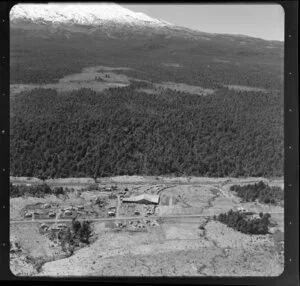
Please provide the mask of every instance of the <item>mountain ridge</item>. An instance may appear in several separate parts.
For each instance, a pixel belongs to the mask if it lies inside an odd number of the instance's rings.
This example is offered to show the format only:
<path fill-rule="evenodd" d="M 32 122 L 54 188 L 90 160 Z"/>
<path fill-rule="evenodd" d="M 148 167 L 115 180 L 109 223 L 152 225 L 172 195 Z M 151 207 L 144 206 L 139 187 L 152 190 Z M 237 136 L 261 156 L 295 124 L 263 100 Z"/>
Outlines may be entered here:
<path fill-rule="evenodd" d="M 45 5 L 27 4 L 20 4 L 16 5 L 11 9 L 10 16 L 12 22 L 17 22 L 21 20 L 25 20 L 38 23 L 45 22 L 70 24 L 91 25 L 100 25 L 106 22 L 113 21 L 117 23 L 126 24 L 157 26 L 163 27 L 172 25 L 171 23 L 153 18 L 141 12 L 134 12 L 119 5 L 112 3 L 100 3 L 98 4 L 88 4 L 84 5 L 74 4 L 49 4 Z"/>

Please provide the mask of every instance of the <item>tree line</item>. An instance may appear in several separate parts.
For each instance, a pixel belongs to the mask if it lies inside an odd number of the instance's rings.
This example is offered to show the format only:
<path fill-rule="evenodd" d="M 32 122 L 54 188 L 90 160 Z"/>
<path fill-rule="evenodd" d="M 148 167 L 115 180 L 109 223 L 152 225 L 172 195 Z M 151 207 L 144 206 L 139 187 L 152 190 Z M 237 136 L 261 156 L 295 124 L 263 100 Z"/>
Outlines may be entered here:
<path fill-rule="evenodd" d="M 42 198 L 48 195 L 56 195 L 54 196 L 64 195 L 71 190 L 67 188 L 59 187 L 55 187 L 51 189 L 47 184 L 43 184 L 31 186 L 21 185 L 14 185 L 10 182 L 10 196 L 11 198 L 27 196 L 36 197 Z"/>
<path fill-rule="evenodd" d="M 284 192 L 280 187 L 274 186 L 270 186 L 266 184 L 262 181 L 259 182 L 254 184 L 248 184 L 243 186 L 239 185 L 234 185 L 230 187 L 230 190 L 234 192 L 245 201 L 248 202 L 252 202 L 257 200 L 262 203 L 270 204 L 274 204 L 274 205 L 283 203 L 284 196 Z"/>

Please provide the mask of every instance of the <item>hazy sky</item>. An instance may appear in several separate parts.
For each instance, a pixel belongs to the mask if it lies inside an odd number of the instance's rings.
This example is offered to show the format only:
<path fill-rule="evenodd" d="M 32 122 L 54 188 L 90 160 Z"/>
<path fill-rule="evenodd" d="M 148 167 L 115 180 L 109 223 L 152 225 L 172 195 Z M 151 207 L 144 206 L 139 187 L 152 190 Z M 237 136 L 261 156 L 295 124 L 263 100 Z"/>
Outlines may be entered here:
<path fill-rule="evenodd" d="M 241 34 L 271 40 L 284 40 L 284 10 L 279 4 L 248 4 L 233 4 L 229 5 L 221 4 L 212 4 L 208 5 L 200 4 L 149 4 L 120 4 L 124 7 L 136 12 L 143 12 L 149 16 L 167 21 L 172 23 L 178 25 L 206 32 L 236 34 Z"/>

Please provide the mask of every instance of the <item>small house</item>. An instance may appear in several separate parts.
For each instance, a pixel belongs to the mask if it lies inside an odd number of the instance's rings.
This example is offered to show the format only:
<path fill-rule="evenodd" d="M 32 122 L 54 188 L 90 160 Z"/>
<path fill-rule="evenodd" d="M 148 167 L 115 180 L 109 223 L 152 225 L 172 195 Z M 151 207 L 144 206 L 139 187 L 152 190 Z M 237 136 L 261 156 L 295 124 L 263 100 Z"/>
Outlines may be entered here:
<path fill-rule="evenodd" d="M 55 217 L 56 215 L 57 214 L 53 212 L 49 212 L 48 216 L 51 217 Z"/>
<path fill-rule="evenodd" d="M 112 211 L 108 211 L 108 215 L 111 216 L 115 216 L 116 214 L 116 212 L 111 210 Z"/>
<path fill-rule="evenodd" d="M 237 211 L 243 213 L 247 212 L 247 210 L 246 209 L 242 207 L 239 207 L 238 206 Z"/>
<path fill-rule="evenodd" d="M 60 223 L 56 225 L 58 226 L 56 227 L 61 228 L 65 228 L 68 226 L 66 224 Z"/>
<path fill-rule="evenodd" d="M 48 225 L 47 225 L 43 223 L 42 225 L 41 223 L 41 229 L 46 230 L 49 228 Z"/>
<path fill-rule="evenodd" d="M 42 207 L 44 209 L 51 208 L 51 205 L 47 203 L 45 204 L 43 204 Z"/>
<path fill-rule="evenodd" d="M 72 211 L 71 210 L 67 210 L 67 208 L 64 213 L 66 215 L 72 215 Z"/>

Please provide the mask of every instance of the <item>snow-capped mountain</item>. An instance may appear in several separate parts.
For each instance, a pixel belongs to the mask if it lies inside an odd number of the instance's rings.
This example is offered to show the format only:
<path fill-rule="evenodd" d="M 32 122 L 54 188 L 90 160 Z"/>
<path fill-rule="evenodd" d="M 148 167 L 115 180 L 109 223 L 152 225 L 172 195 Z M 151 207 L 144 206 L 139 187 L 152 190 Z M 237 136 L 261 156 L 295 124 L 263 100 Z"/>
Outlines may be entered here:
<path fill-rule="evenodd" d="M 11 9 L 10 16 L 11 22 L 30 21 L 28 22 L 41 23 L 64 24 L 73 24 L 93 26 L 102 25 L 108 22 L 112 22 L 127 25 L 151 26 L 158 27 L 173 26 L 170 23 L 150 17 L 143 13 L 137 13 L 113 3 L 89 4 L 82 5 L 82 4 L 53 4 L 17 4 Z"/>
<path fill-rule="evenodd" d="M 69 39 L 74 36 L 83 35 L 88 35 L 94 37 L 105 37 L 111 39 L 135 40 L 139 42 L 141 38 L 151 39 L 156 36 L 160 37 L 167 39 L 182 39 L 208 41 L 217 37 L 217 34 L 211 34 L 175 25 L 165 21 L 153 18 L 143 13 L 135 12 L 113 3 L 88 3 L 84 4 L 80 3 L 50 3 L 48 4 L 18 4 L 12 7 L 10 14 L 10 26 L 12 33 L 22 30 L 22 35 L 32 38 L 45 38 L 58 36 Z M 241 37 L 237 36 L 224 35 L 221 37 L 233 42 L 240 42 Z M 253 40 L 250 38 L 246 38 L 241 41 L 248 44 Z"/>

